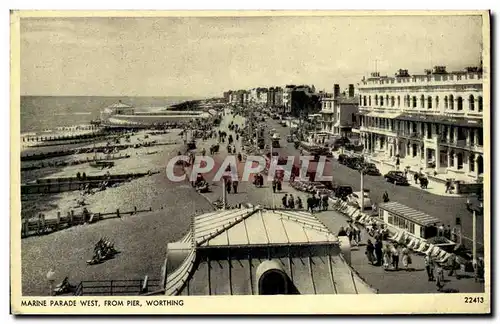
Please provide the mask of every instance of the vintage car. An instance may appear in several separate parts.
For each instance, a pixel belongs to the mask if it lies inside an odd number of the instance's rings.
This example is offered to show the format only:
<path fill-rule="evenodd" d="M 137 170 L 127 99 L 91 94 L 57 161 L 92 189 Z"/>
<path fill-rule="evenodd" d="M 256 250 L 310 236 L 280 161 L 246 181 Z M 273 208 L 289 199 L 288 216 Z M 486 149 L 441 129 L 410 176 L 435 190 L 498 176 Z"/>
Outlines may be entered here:
<path fill-rule="evenodd" d="M 369 175 L 376 176 L 380 176 L 381 174 L 380 172 L 374 163 L 365 163 L 364 168 L 364 174 Z"/>
<path fill-rule="evenodd" d="M 384 177 L 388 183 L 389 182 L 393 183 L 396 185 L 409 185 L 409 183 L 405 175 L 402 171 L 389 171 L 388 173 L 384 175 Z"/>
<path fill-rule="evenodd" d="M 334 186 L 333 187 L 333 192 L 335 197 L 343 200 L 347 200 L 347 197 L 354 192 L 351 186 L 341 185 L 336 185 Z"/>

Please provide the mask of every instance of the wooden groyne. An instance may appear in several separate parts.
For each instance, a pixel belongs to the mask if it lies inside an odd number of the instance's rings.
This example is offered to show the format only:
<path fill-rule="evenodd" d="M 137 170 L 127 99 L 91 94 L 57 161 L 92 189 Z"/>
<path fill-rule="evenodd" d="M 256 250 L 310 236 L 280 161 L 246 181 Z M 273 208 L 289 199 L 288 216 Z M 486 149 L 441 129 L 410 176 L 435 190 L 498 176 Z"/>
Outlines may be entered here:
<path fill-rule="evenodd" d="M 82 148 L 78 148 L 42 153 L 37 153 L 21 155 L 21 161 L 33 161 L 46 159 L 77 154 L 92 153 L 107 153 L 111 151 L 117 151 L 126 149 L 131 148 L 136 148 L 157 146 L 166 145 L 172 145 L 179 144 L 175 141 L 171 141 L 169 142 L 163 142 L 159 143 L 155 142 L 148 142 L 132 144 L 109 145 L 103 146 Z"/>
<path fill-rule="evenodd" d="M 49 178 L 36 180 L 36 182 L 32 183 L 21 184 L 21 194 L 24 195 L 34 194 L 53 193 L 89 189 L 105 186 L 106 187 L 111 186 L 117 183 L 127 182 L 138 178 L 159 173 L 161 171 L 151 171 L 143 173 L 136 173 L 122 174 L 79 177 Z"/>
<path fill-rule="evenodd" d="M 61 230 L 69 228 L 73 226 L 82 225 L 86 223 L 94 223 L 101 220 L 116 218 L 119 218 L 125 215 L 134 215 L 139 213 L 152 211 L 152 208 L 139 210 L 135 206 L 134 209 L 130 211 L 120 211 L 118 208 L 115 212 L 101 213 L 97 213 L 83 212 L 78 214 L 73 211 L 68 212 L 66 216 L 61 215 L 61 212 L 57 212 L 57 217 L 55 218 L 46 219 L 45 214 L 39 214 L 37 218 L 23 218 L 21 224 L 21 236 L 22 238 L 39 235 L 46 235 Z"/>
<path fill-rule="evenodd" d="M 124 155 L 120 154 L 121 155 L 113 155 L 105 157 L 93 158 L 80 159 L 80 160 L 67 161 L 41 162 L 34 164 L 26 166 L 21 166 L 21 171 L 26 171 L 35 170 L 48 167 L 61 167 L 77 165 L 94 162 L 103 161 L 107 161 L 123 159 L 130 158 L 129 154 Z"/>

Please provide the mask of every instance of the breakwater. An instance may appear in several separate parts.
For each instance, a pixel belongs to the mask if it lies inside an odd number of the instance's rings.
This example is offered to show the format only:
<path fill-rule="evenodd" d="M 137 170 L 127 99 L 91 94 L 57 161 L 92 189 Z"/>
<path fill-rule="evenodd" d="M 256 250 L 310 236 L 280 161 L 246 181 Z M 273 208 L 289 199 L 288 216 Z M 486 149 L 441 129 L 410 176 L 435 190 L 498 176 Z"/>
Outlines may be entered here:
<path fill-rule="evenodd" d="M 125 215 L 134 215 L 139 213 L 152 211 L 152 208 L 140 210 L 139 211 L 135 206 L 134 209 L 129 211 L 120 211 L 118 208 L 115 212 L 101 213 L 91 213 L 87 211 L 84 211 L 78 214 L 73 211 L 68 212 L 66 216 L 61 215 L 61 213 L 57 211 L 57 217 L 46 219 L 44 214 L 39 214 L 37 218 L 23 218 L 21 225 L 21 237 L 23 238 L 36 235 L 43 235 L 69 228 L 73 226 L 82 225 L 86 223 L 94 223 L 101 220 L 116 218 L 119 218 Z"/>
<path fill-rule="evenodd" d="M 47 167 L 61 167 L 78 165 L 82 164 L 95 162 L 102 161 L 107 161 L 123 159 L 130 158 L 129 154 L 124 155 L 120 154 L 118 155 L 114 155 L 96 158 L 89 158 L 77 160 L 69 161 L 42 162 L 34 164 L 21 167 L 21 171 L 28 171 L 40 169 Z"/>
<path fill-rule="evenodd" d="M 156 146 L 167 145 L 172 145 L 179 144 L 175 141 L 157 143 L 156 141 L 151 141 L 153 142 L 148 142 L 133 144 L 109 145 L 96 147 L 78 148 L 73 149 L 41 153 L 37 153 L 21 155 L 21 161 L 33 161 L 65 156 L 77 154 L 90 153 L 108 153 L 112 151 L 122 150 L 130 148 L 135 148 Z"/>
<path fill-rule="evenodd" d="M 81 190 L 105 186 L 111 186 L 117 183 L 127 182 L 132 180 L 138 178 L 159 173 L 161 171 L 148 171 L 150 172 L 142 173 L 119 174 L 111 175 L 111 174 L 95 176 L 75 177 L 53 178 L 39 179 L 32 183 L 21 184 L 21 195 L 49 193 L 58 193 L 68 191 Z"/>

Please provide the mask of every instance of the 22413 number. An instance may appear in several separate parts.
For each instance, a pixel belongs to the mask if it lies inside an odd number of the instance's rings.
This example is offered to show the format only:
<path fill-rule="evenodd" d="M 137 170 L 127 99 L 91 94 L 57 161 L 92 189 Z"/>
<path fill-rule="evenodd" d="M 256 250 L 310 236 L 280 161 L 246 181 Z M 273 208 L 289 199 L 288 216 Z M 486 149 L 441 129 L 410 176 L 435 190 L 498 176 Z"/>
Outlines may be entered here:
<path fill-rule="evenodd" d="M 465 303 L 474 304 L 480 304 L 484 303 L 484 298 L 482 297 L 464 297 L 464 299 Z"/>

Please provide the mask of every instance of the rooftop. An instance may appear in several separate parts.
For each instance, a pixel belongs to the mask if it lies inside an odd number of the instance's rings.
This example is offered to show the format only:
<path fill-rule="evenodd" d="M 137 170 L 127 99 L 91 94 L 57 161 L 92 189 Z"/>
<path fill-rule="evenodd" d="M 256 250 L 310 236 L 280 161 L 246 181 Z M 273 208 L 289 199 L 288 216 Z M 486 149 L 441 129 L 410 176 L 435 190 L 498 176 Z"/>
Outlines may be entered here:
<path fill-rule="evenodd" d="M 167 249 L 165 290 L 167 295 L 243 295 L 280 293 L 281 294 L 354 294 L 375 292 L 349 267 L 350 247 L 344 238 L 337 238 L 311 213 L 280 210 L 267 210 L 258 207 L 215 212 L 193 217 L 191 230 L 181 242 L 169 243 Z"/>

